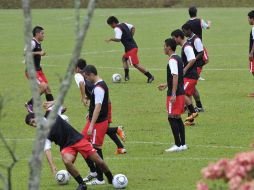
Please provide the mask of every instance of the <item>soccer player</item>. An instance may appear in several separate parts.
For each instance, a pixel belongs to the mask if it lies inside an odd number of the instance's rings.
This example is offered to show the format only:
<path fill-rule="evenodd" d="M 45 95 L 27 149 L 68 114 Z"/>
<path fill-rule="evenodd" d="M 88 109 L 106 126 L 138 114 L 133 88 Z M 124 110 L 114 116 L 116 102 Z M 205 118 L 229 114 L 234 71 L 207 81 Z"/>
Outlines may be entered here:
<path fill-rule="evenodd" d="M 127 81 L 130 79 L 129 74 L 129 67 L 128 63 L 132 64 L 132 65 L 142 73 L 147 76 L 147 83 L 152 83 L 153 79 L 154 81 L 154 76 L 148 71 L 139 63 L 138 52 L 138 47 L 133 37 L 135 32 L 135 28 L 133 25 L 126 23 L 119 23 L 118 19 L 114 16 L 110 16 L 107 20 L 107 24 L 112 28 L 114 29 L 115 33 L 115 37 L 109 39 L 105 41 L 108 42 L 112 42 L 110 41 L 117 42 L 121 42 L 123 45 L 125 49 L 125 53 L 122 58 L 123 66 L 125 73 L 125 81 Z"/>
<path fill-rule="evenodd" d="M 84 78 L 86 76 L 82 75 L 85 73 L 83 71 L 86 65 L 86 61 L 83 59 L 79 59 L 75 70 L 76 73 L 75 73 L 74 77 L 77 85 L 80 89 L 81 96 L 81 100 L 85 106 L 89 106 L 89 102 L 91 98 L 92 92 L 94 88 L 94 84 L 93 84 Z M 119 136 L 122 140 L 124 142 L 126 137 L 124 132 L 122 126 L 117 126 L 119 127 L 109 127 L 107 131 L 107 135 L 112 139 L 117 146 L 117 150 L 116 150 L 115 154 L 124 154 L 127 152 L 120 140 L 118 138 L 116 134 L 120 135 Z M 109 126 L 111 122 L 112 124 L 112 113 L 111 108 L 112 110 L 111 103 L 109 100 L 108 116 Z"/>
<path fill-rule="evenodd" d="M 87 140 L 92 143 L 93 147 L 97 150 L 97 152 L 102 159 L 103 159 L 102 147 L 104 141 L 104 137 L 108 129 L 108 110 L 109 96 L 109 92 L 108 88 L 106 84 L 97 74 L 97 69 L 92 65 L 87 65 L 84 69 L 85 78 L 89 81 L 94 85 L 94 88 L 91 95 L 89 109 L 88 119 L 86 124 L 82 132 L 82 133 Z M 96 164 L 96 171 L 97 175 L 96 179 L 92 181 L 87 183 L 87 184 L 92 185 L 101 185 L 106 183 L 103 179 L 103 174 L 99 167 Z"/>
<path fill-rule="evenodd" d="M 168 115 L 168 120 L 170 124 L 174 138 L 175 143 L 171 148 L 164 150 L 167 152 L 175 152 L 185 150 L 188 148 L 185 142 L 185 130 L 183 122 L 180 115 L 184 112 L 184 104 L 185 100 L 184 93 L 183 68 L 183 63 L 180 57 L 175 53 L 176 47 L 176 42 L 170 38 L 165 40 L 164 49 L 164 53 L 169 56 L 169 60 L 167 66 L 167 83 L 161 84 L 158 87 L 159 90 L 163 90 L 167 88 L 167 97 L 166 104 Z"/>
<path fill-rule="evenodd" d="M 195 63 L 196 61 L 195 55 L 192 46 L 186 41 L 184 37 L 184 34 L 179 28 L 171 33 L 172 38 L 176 41 L 176 44 L 181 46 L 182 47 L 181 54 L 181 58 L 184 64 L 184 68 L 183 72 L 184 76 L 184 80 L 185 100 L 185 104 L 187 107 L 189 112 L 188 116 L 185 121 L 185 126 L 190 126 L 195 124 L 194 120 L 198 115 L 198 114 L 195 110 L 192 104 L 192 97 L 195 91 L 195 87 L 197 83 L 199 76 L 197 72 L 197 68 Z"/>
<path fill-rule="evenodd" d="M 197 17 L 197 8 L 194 6 L 193 6 L 189 8 L 189 14 L 190 18 L 186 23 L 190 24 L 192 27 L 193 33 L 195 33 L 202 41 L 202 30 L 205 29 L 210 29 L 211 25 L 211 21 L 207 21 L 207 22 L 202 19 Z"/>
<path fill-rule="evenodd" d="M 44 149 L 47 159 L 53 173 L 56 174 L 56 168 L 54 164 L 51 152 L 51 146 L 52 142 L 60 146 L 60 150 L 63 162 L 64 162 L 65 166 L 68 171 L 73 177 L 79 185 L 76 190 L 85 190 L 87 189 L 86 185 L 81 176 L 79 172 L 74 165 L 77 155 L 79 152 L 84 158 L 88 158 L 95 162 L 101 169 L 107 177 L 109 184 L 112 184 L 113 177 L 111 172 L 106 164 L 100 157 L 96 152 L 91 143 L 86 140 L 84 136 L 75 130 L 70 124 L 65 121 L 58 115 L 55 122 L 50 130 L 48 137 L 47 137 Z M 26 124 L 31 126 L 36 127 L 36 123 L 35 118 L 33 113 L 29 113 L 25 119 Z"/>
<path fill-rule="evenodd" d="M 197 35 L 192 32 L 192 29 L 190 24 L 187 23 L 182 26 L 182 29 L 186 37 L 188 37 L 187 42 L 190 43 L 193 48 L 196 58 L 196 63 L 195 63 L 197 66 L 197 70 L 198 74 L 200 74 L 198 71 L 202 70 L 202 68 L 205 64 L 205 62 L 203 59 L 204 53 L 204 49 L 203 44 L 201 40 Z M 195 86 L 195 91 L 193 95 L 194 98 L 196 102 L 196 106 L 195 110 L 198 112 L 204 112 L 204 109 L 201 102 L 199 93 L 196 87 Z M 198 69 L 199 68 L 201 69 Z"/>
<path fill-rule="evenodd" d="M 250 34 L 249 47 L 249 59 L 250 71 L 254 77 L 254 42 L 253 44 L 254 40 L 254 10 L 253 10 L 248 13 L 248 19 L 249 23 L 252 27 Z M 247 95 L 250 97 L 254 97 L 254 92 Z"/>
<path fill-rule="evenodd" d="M 35 66 L 37 82 L 39 86 L 40 92 L 40 94 L 45 94 L 47 102 L 48 101 L 53 101 L 54 99 L 49 86 L 48 83 L 48 81 L 42 70 L 41 65 L 41 57 L 46 55 L 46 53 L 43 49 L 42 51 L 41 43 L 44 39 L 44 29 L 40 26 L 35 26 L 33 29 L 32 34 L 33 32 L 32 47 L 32 52 L 34 60 L 34 66 Z M 27 102 L 26 101 L 25 106 L 28 112 L 32 113 L 33 111 L 33 100 L 32 98 Z M 27 70 L 25 73 L 27 78 L 29 78 Z"/>

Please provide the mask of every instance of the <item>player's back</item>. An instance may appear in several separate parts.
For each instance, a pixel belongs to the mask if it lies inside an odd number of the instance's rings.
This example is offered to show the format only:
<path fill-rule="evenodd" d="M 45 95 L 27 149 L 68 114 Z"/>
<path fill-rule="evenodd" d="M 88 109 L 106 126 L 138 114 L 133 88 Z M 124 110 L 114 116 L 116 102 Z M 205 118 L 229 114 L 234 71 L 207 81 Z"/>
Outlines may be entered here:
<path fill-rule="evenodd" d="M 186 22 L 186 23 L 191 25 L 192 32 L 195 34 L 202 40 L 202 27 L 201 22 L 203 21 L 199 18 L 193 18 L 195 19 L 191 19 Z"/>

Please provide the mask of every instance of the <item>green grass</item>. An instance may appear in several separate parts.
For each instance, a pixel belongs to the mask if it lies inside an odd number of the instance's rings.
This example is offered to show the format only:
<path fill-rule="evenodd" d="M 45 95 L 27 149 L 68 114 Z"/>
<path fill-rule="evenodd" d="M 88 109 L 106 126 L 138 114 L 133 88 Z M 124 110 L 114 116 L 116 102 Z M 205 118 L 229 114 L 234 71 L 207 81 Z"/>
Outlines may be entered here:
<path fill-rule="evenodd" d="M 110 90 L 110 95 L 113 105 L 113 119 L 115 125 L 120 124 L 124 126 L 128 137 L 125 145 L 129 154 L 117 156 L 113 154 L 116 148 L 107 136 L 104 148 L 105 159 L 114 174 L 125 173 L 129 180 L 128 189 L 133 190 L 186 190 L 195 189 L 196 183 L 201 177 L 200 170 L 209 163 L 223 157 L 231 157 L 238 152 L 250 150 L 249 146 L 253 138 L 253 100 L 245 96 L 253 90 L 253 78 L 248 71 L 248 42 L 250 28 L 247 21 L 248 8 L 205 8 L 198 11 L 203 18 L 213 21 L 212 29 L 204 32 L 204 43 L 210 53 L 210 62 L 205 68 L 201 76 L 207 80 L 199 82 L 198 86 L 206 112 L 200 114 L 195 127 L 186 128 L 187 145 L 191 148 L 185 152 L 174 154 L 167 154 L 163 151 L 170 146 L 173 141 L 167 118 L 165 107 L 166 92 L 159 92 L 156 87 L 166 80 L 166 67 L 167 57 L 163 53 L 163 42 L 175 28 L 179 28 L 188 18 L 187 9 L 97 9 L 82 51 L 82 55 L 88 62 L 97 66 L 101 77 L 108 83 Z M 31 95 L 29 84 L 24 75 L 23 52 L 24 45 L 23 30 L 23 17 L 21 10 L 0 10 L 0 39 L 1 43 L 0 54 L 0 77 L 0 93 L 8 99 L 4 112 L 6 116 L 0 121 L 1 130 L 6 138 L 18 140 L 7 140 L 15 148 L 19 161 L 15 167 L 13 175 L 13 190 L 27 190 L 27 185 L 29 173 L 28 163 L 31 153 L 35 131 L 24 124 L 24 117 L 26 113 L 24 103 Z M 63 77 L 70 58 L 74 42 L 74 11 L 66 9 L 40 10 L 32 11 L 33 17 L 33 25 L 42 25 L 45 29 L 46 37 L 42 47 L 47 51 L 47 57 L 42 59 L 43 68 L 56 98 L 59 87 L 59 77 Z M 146 78 L 135 70 L 131 70 L 131 79 L 128 83 L 112 84 L 111 77 L 113 73 L 123 73 L 121 66 L 121 57 L 123 50 L 121 44 L 112 43 L 108 44 L 103 41 L 113 35 L 113 30 L 106 25 L 106 18 L 111 15 L 116 15 L 120 20 L 134 24 L 136 28 L 135 38 L 139 46 L 139 54 L 141 63 L 155 75 L 155 81 L 150 85 L 146 84 Z M 85 122 L 86 109 L 81 104 L 79 91 L 73 81 L 72 85 L 65 100 L 65 105 L 69 108 L 67 113 L 72 124 L 81 132 Z M 75 189 L 77 183 L 72 179 L 69 185 L 59 187 L 51 174 L 46 161 L 44 161 L 41 179 L 41 190 L 68 189 Z M 0 142 L 0 164 L 10 163 L 10 157 L 4 148 Z M 83 160 L 79 157 L 76 164 L 84 177 L 88 170 Z M 58 147 L 53 147 L 58 169 L 64 168 L 58 152 Z M 92 187 L 88 189 L 114 189 L 110 186 L 106 185 L 102 187 Z M 4 172 L 1 168 L 0 172 Z"/>

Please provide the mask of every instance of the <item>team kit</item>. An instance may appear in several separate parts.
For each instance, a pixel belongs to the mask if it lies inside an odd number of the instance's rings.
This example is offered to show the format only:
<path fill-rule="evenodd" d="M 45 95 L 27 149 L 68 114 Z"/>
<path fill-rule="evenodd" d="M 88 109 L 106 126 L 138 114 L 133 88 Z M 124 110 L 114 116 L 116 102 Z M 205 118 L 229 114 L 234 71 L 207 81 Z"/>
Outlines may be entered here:
<path fill-rule="evenodd" d="M 106 83 L 98 74 L 96 66 L 87 64 L 85 59 L 80 58 L 76 64 L 74 79 L 80 91 L 81 100 L 85 107 L 89 107 L 86 123 L 83 130 L 79 132 L 69 123 L 68 117 L 64 115 L 66 108 L 62 106 L 58 111 L 58 115 L 49 133 L 45 143 L 44 151 L 52 172 L 60 183 L 67 180 L 61 178 L 64 174 L 58 172 L 51 154 L 51 143 L 53 142 L 60 147 L 60 153 L 67 172 L 66 176 L 71 175 L 78 184 L 77 190 L 83 190 L 87 189 L 88 185 L 105 185 L 104 174 L 109 184 L 113 184 L 114 188 L 125 188 L 128 183 L 127 176 L 120 174 L 114 176 L 108 166 L 103 159 L 103 154 L 102 147 L 106 133 L 116 145 L 116 150 L 115 154 L 126 154 L 127 150 L 124 145 L 126 138 L 125 133 L 122 126 L 115 127 L 111 127 L 112 119 L 112 112 L 111 101 L 109 95 L 109 89 Z M 204 80 L 201 76 L 203 67 L 208 63 L 208 53 L 204 45 L 202 38 L 202 31 L 211 27 L 211 22 L 197 17 L 197 7 L 190 7 L 189 10 L 190 19 L 178 29 L 171 31 L 171 36 L 164 41 L 164 52 L 168 57 L 168 61 L 165 69 L 167 72 L 166 79 L 167 83 L 163 83 L 158 86 L 159 91 L 167 90 L 166 103 L 169 124 L 171 128 L 174 139 L 174 145 L 165 150 L 165 152 L 171 153 L 185 151 L 189 148 L 185 141 L 185 127 L 195 125 L 195 121 L 200 112 L 205 111 L 201 102 L 200 93 L 197 88 L 197 85 L 200 80 Z M 140 64 L 138 54 L 138 45 L 134 39 L 135 29 L 134 25 L 125 22 L 121 23 L 116 16 L 110 16 L 106 21 L 109 26 L 114 30 L 114 37 L 107 39 L 106 43 L 117 42 L 121 42 L 124 47 L 124 52 L 122 59 L 125 83 L 132 79 L 129 70 L 130 64 L 146 77 L 146 81 L 149 85 L 156 79 L 154 75 L 147 70 L 144 66 Z M 44 38 L 44 27 L 37 26 L 33 28 L 32 51 L 36 73 L 36 78 L 41 95 L 45 93 L 46 103 L 44 103 L 45 113 L 44 119 L 46 120 L 48 115 L 54 104 L 54 99 L 46 77 L 41 66 L 41 57 L 47 54 L 42 48 L 41 43 Z M 249 24 L 253 26 L 250 35 L 250 45 L 249 56 L 251 73 L 254 74 L 254 43 L 254 10 L 248 14 Z M 36 128 L 35 116 L 33 112 L 33 99 L 31 98 L 25 104 L 28 113 L 25 117 L 25 123 Z M 88 175 L 83 178 L 74 163 L 78 153 L 81 154 L 89 169 Z M 181 53 L 179 56 L 175 52 L 178 45 L 181 49 Z M 183 122 L 181 117 L 184 112 L 189 113 Z M 29 78 L 29 72 L 25 71 L 26 77 Z M 249 95 L 254 97 L 254 92 Z M 193 98 L 195 102 L 194 107 Z"/>

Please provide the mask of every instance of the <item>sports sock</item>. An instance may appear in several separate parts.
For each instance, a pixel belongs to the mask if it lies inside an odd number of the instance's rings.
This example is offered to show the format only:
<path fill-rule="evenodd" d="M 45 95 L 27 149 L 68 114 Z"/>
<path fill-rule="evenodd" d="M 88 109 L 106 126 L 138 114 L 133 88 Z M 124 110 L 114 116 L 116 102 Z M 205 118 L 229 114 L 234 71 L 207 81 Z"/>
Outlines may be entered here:
<path fill-rule="evenodd" d="M 187 107 L 190 113 L 196 113 L 196 112 L 192 104 L 188 105 Z"/>
<path fill-rule="evenodd" d="M 88 158 L 86 159 L 85 160 L 90 170 L 90 172 L 96 172 L 96 168 L 94 162 Z"/>
<path fill-rule="evenodd" d="M 202 108 L 202 104 L 201 101 L 196 101 L 196 105 L 198 108 Z"/>
<path fill-rule="evenodd" d="M 33 99 L 32 98 L 26 103 L 32 105 L 33 105 Z"/>
<path fill-rule="evenodd" d="M 111 172 L 112 171 L 108 171 L 106 172 L 105 173 L 105 174 L 107 178 L 109 184 L 112 184 L 113 176 Z"/>
<path fill-rule="evenodd" d="M 99 166 L 97 164 L 96 166 L 97 178 L 99 181 L 103 181 L 103 173 Z M 102 149 L 94 148 L 96 149 L 98 154 L 101 158 L 102 160 L 103 158 Z"/>
<path fill-rule="evenodd" d="M 47 101 L 53 101 L 54 99 L 52 94 L 46 94 L 45 96 Z"/>
<path fill-rule="evenodd" d="M 179 128 L 180 137 L 180 141 L 181 145 L 185 145 L 185 128 L 183 122 L 181 118 L 178 118 L 177 120 Z"/>
<path fill-rule="evenodd" d="M 129 76 L 129 69 L 127 68 L 128 69 L 124 69 L 125 73 L 125 77 Z"/>
<path fill-rule="evenodd" d="M 84 184 L 84 182 L 81 176 L 79 175 L 75 177 L 75 180 L 80 184 Z"/>
<path fill-rule="evenodd" d="M 110 127 L 109 129 L 108 127 L 107 134 L 117 146 L 119 148 L 124 148 L 123 144 L 121 142 L 118 137 L 116 133 L 117 133 L 117 127 Z"/>
<path fill-rule="evenodd" d="M 168 120 L 170 124 L 174 138 L 175 142 L 175 146 L 176 144 L 179 148 L 180 144 L 181 146 L 179 133 L 179 128 L 178 124 L 179 126 L 177 119 L 175 118 L 168 117 Z"/>
<path fill-rule="evenodd" d="M 151 73 L 147 71 L 147 72 L 144 73 L 144 75 L 145 75 L 149 78 L 153 77 L 152 76 Z"/>

